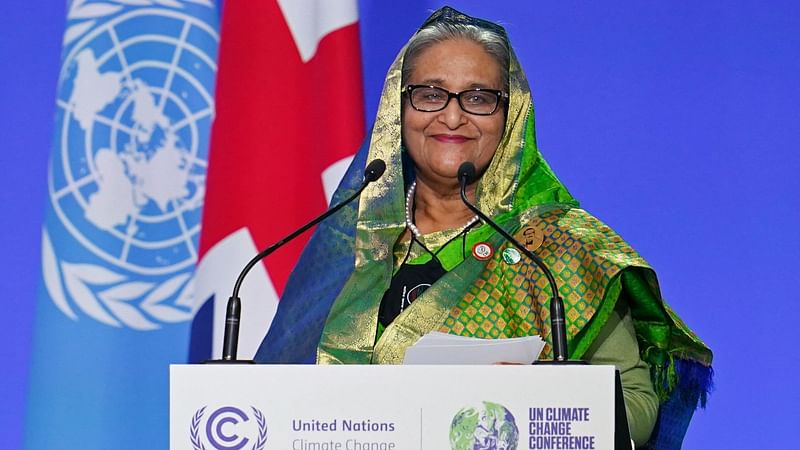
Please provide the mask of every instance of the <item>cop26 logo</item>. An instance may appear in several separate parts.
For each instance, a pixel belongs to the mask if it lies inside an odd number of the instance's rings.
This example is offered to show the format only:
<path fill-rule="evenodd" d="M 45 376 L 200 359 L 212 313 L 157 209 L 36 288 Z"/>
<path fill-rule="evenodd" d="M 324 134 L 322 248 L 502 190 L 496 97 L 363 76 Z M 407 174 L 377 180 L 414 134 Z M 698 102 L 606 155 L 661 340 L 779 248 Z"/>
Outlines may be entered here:
<path fill-rule="evenodd" d="M 190 428 L 190 442 L 193 450 L 207 450 L 206 443 L 216 450 L 263 450 L 267 440 L 267 427 L 266 420 L 262 412 L 255 407 L 251 406 L 252 418 L 243 410 L 234 406 L 222 406 L 212 411 L 205 418 L 207 405 L 196 411 L 192 418 Z"/>
<path fill-rule="evenodd" d="M 200 217 L 204 197 L 208 138 L 214 111 L 213 93 L 218 40 L 216 8 L 212 0 L 73 0 L 69 7 L 57 101 L 56 129 L 49 176 L 49 210 L 43 233 L 43 277 L 49 296 L 62 313 L 76 321 L 80 313 L 106 325 L 141 330 L 159 329 L 163 324 L 186 321 L 193 317 L 192 272 L 196 259 Z"/>

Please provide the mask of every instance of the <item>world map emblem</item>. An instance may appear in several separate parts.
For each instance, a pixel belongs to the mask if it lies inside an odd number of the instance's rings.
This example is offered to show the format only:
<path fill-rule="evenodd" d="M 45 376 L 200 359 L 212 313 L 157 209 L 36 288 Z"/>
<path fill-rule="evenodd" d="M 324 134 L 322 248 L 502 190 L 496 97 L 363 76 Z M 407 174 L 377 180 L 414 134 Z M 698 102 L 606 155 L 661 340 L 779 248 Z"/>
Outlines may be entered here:
<path fill-rule="evenodd" d="M 480 405 L 467 406 L 458 411 L 452 421 L 450 431 L 450 444 L 451 450 L 516 450 L 519 442 L 519 431 L 513 414 L 504 405 L 484 400 Z"/>
<path fill-rule="evenodd" d="M 218 39 L 216 24 L 201 20 L 196 8 L 214 9 L 210 0 L 109 0 L 93 2 L 75 1 L 70 5 L 57 103 L 56 138 L 49 176 L 49 209 L 43 233 L 43 271 L 46 288 L 57 309 L 75 321 L 87 316 L 106 325 L 141 330 L 155 330 L 166 324 L 190 321 L 194 312 L 192 273 L 195 263 L 204 195 L 209 132 L 214 113 L 213 95 Z"/>

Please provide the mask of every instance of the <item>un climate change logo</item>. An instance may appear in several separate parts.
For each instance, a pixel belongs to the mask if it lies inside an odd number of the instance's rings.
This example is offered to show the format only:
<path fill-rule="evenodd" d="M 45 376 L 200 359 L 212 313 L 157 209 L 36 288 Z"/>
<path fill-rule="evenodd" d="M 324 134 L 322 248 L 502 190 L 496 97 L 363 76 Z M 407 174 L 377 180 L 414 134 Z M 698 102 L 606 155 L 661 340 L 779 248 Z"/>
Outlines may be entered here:
<path fill-rule="evenodd" d="M 484 400 L 480 406 L 471 406 L 463 408 L 455 415 L 451 424 L 450 433 L 450 444 L 452 450 L 516 450 L 518 445 L 519 433 L 514 417 L 510 411 L 502 405 Z"/>
<path fill-rule="evenodd" d="M 204 194 L 208 137 L 214 110 L 213 96 L 218 38 L 214 5 L 211 0 L 74 0 L 70 6 L 57 104 L 56 135 L 49 179 L 50 209 L 43 235 L 43 269 L 46 288 L 57 307 L 70 318 L 77 320 L 75 308 L 103 324 L 140 330 L 158 329 L 164 324 L 191 320 L 194 310 L 191 273 L 197 257 L 197 245 Z"/>
<path fill-rule="evenodd" d="M 189 439 L 193 450 L 207 450 L 206 443 L 216 450 L 263 450 L 267 440 L 267 425 L 266 420 L 262 412 L 254 406 L 251 407 L 253 421 L 246 411 L 234 406 L 222 406 L 211 412 L 208 417 L 204 417 L 208 406 L 204 406 L 196 411 L 191 420 Z"/>

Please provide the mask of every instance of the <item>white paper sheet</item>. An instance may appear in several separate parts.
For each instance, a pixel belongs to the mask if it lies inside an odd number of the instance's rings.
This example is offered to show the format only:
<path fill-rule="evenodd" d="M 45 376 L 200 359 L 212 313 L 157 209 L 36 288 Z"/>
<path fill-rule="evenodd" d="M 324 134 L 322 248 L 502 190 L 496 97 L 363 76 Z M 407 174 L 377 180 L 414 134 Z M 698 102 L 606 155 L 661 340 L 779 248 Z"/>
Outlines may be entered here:
<path fill-rule="evenodd" d="M 542 339 L 538 336 L 530 336 L 517 338 L 495 339 L 485 339 L 466 337 L 437 332 L 432 332 L 425 335 L 405 352 L 404 364 L 457 364 L 474 365 L 503 363 L 530 364 L 537 359 L 544 346 Z"/>

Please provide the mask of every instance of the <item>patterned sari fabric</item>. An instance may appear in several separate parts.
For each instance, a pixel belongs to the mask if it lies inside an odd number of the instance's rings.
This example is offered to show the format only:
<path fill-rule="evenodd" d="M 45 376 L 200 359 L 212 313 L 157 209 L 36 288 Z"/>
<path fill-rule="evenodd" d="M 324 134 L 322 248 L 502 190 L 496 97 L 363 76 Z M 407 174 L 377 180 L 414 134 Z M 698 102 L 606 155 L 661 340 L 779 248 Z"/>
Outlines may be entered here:
<path fill-rule="evenodd" d="M 346 197 L 361 185 L 365 163 L 379 157 L 387 163 L 386 174 L 364 191 L 361 198 L 318 227 L 292 274 L 272 326 L 256 356 L 258 362 L 283 363 L 401 363 L 406 349 L 427 332 L 434 331 L 491 339 L 538 334 L 550 339 L 549 311 L 550 289 L 544 276 L 532 262 L 506 263 L 500 255 L 507 244 L 483 224 L 475 233 L 497 250 L 487 262 L 469 256 L 432 285 L 379 334 L 377 310 L 395 268 L 394 250 L 405 229 L 405 191 L 414 176 L 401 143 L 401 71 L 404 48 L 387 73 L 378 114 L 369 140 L 357 154 L 334 197 L 334 203 Z M 570 357 L 579 359 L 593 343 L 621 297 L 626 297 L 632 315 L 642 359 L 650 365 L 654 387 L 662 402 L 657 423 L 649 444 L 650 448 L 679 448 L 689 419 L 698 402 L 704 404 L 711 380 L 711 352 L 683 323 L 662 300 L 655 274 L 645 261 L 611 229 L 581 209 L 544 160 L 536 147 L 531 90 L 513 52 L 509 72 L 510 93 L 504 134 L 492 162 L 477 184 L 476 205 L 536 252 L 553 271 L 565 304 Z M 445 8 L 434 13 L 423 26 L 436 21 L 460 22 L 489 28 L 505 36 L 505 32 L 496 25 Z M 543 357 L 552 357 L 552 349 L 547 345 Z"/>

